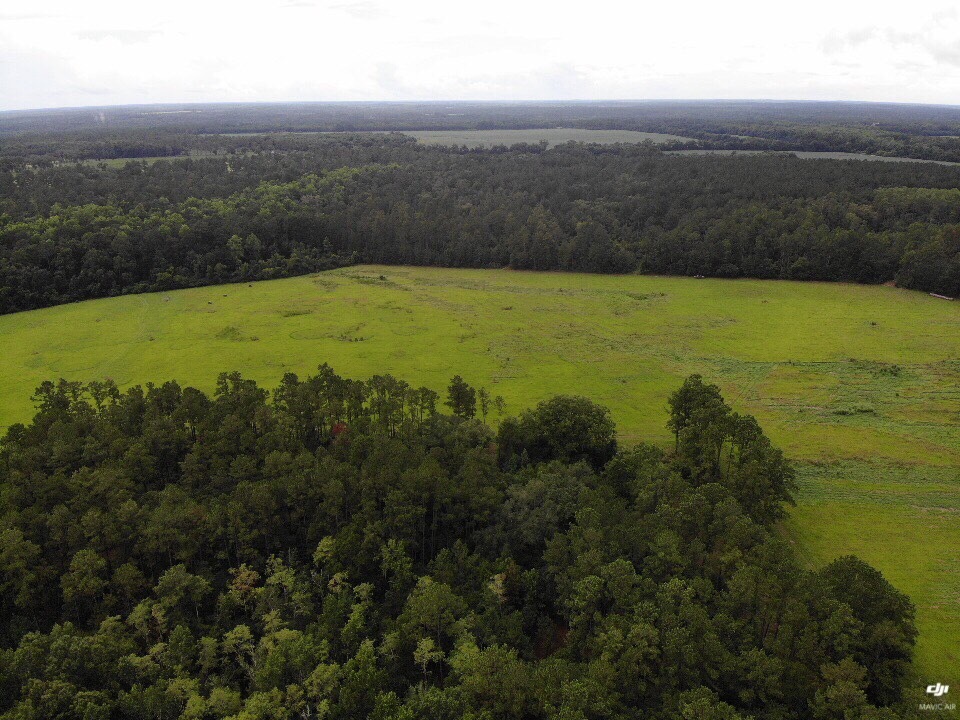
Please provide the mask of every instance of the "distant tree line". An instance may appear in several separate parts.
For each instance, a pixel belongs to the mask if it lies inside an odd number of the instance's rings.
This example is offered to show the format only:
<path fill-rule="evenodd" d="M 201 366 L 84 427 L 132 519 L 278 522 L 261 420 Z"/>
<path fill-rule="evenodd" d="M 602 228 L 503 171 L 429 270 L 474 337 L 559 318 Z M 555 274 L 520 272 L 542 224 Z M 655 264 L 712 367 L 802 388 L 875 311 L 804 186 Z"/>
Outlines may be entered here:
<path fill-rule="evenodd" d="M 4 214 L 0 216 L 0 313 L 96 297 L 302 274 L 356 262 L 622 273 L 645 273 L 881 283 L 895 280 L 901 286 L 956 296 L 960 288 L 960 168 L 898 163 L 811 161 L 774 155 L 732 158 L 666 156 L 651 146 L 528 145 L 479 151 L 426 148 L 400 137 L 358 136 L 297 141 L 285 151 L 258 151 L 221 158 L 169 161 L 102 169 L 78 164 L 2 173 Z"/>
<path fill-rule="evenodd" d="M 590 103 L 353 103 L 235 104 L 117 107 L 5 112 L 0 117 L 0 138 L 6 155 L 40 162 L 54 158 L 111 158 L 180 155 L 191 149 L 257 141 L 256 133 L 288 133 L 413 130 L 527 129 L 564 127 L 631 130 L 664 133 L 689 138 L 673 147 L 731 149 L 767 149 L 844 151 L 960 162 L 960 111 L 956 107 L 878 103 L 832 102 L 673 101 L 623 102 Z"/>
<path fill-rule="evenodd" d="M 221 374 L 212 396 L 171 382 L 121 391 L 112 383 L 45 382 L 35 393 L 37 414 L 29 424 L 12 426 L 0 442 L 0 713 L 3 720 L 184 719 L 579 720 L 610 718 L 761 720 L 892 720 L 906 716 L 913 698 L 904 688 L 916 634 L 913 605 L 872 567 L 852 556 L 815 571 L 804 570 L 775 526 L 790 498 L 794 472 L 752 417 L 735 413 L 714 386 L 693 375 L 668 400 L 675 448 L 619 447 L 608 411 L 581 397 L 556 396 L 492 429 L 476 416 L 490 396 L 456 376 L 445 397 L 386 375 L 351 381 L 323 365 L 313 377 L 286 376 L 272 394 L 236 373 Z"/>

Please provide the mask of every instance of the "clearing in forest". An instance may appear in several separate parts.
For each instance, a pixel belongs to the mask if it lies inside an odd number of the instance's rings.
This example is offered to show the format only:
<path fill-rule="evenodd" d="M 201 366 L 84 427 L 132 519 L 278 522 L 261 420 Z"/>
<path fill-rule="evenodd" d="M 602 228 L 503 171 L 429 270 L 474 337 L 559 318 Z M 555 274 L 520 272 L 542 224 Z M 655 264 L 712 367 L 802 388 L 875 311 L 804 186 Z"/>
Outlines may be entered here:
<path fill-rule="evenodd" d="M 785 531 L 812 566 L 852 552 L 874 565 L 917 603 L 920 632 L 918 666 L 933 681 L 960 677 L 960 373 L 960 305 L 892 287 L 838 284 L 361 266 L 298 278 L 97 300 L 0 317 L 0 426 L 30 419 L 32 390 L 44 379 L 114 379 L 120 386 L 171 379 L 211 391 L 218 372 L 235 368 L 272 388 L 285 372 L 308 373 L 327 361 L 342 375 L 363 378 L 383 371 L 442 392 L 454 372 L 506 399 L 509 414 L 556 393 L 583 394 L 609 407 L 625 442 L 668 442 L 666 398 L 688 373 L 698 372 L 717 384 L 736 411 L 755 414 L 767 432 L 798 464 L 801 485 Z"/>

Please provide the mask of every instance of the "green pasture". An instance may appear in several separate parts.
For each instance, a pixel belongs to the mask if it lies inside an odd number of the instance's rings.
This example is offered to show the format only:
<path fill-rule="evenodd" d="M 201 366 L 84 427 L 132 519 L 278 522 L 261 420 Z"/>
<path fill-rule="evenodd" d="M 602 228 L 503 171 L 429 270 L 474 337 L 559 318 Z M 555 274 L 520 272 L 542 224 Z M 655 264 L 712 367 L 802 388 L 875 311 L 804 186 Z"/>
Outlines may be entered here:
<path fill-rule="evenodd" d="M 544 141 L 553 146 L 571 141 L 586 143 L 613 144 L 618 143 L 638 143 L 646 141 L 657 143 L 690 140 L 687 138 L 668 134 L 623 130 L 588 129 L 572 128 L 548 128 L 542 129 L 453 130 L 421 131 L 404 130 L 403 134 L 415 137 L 419 143 L 430 145 L 464 145 L 468 147 L 490 147 L 496 145 L 504 145 L 508 146 L 519 143 L 537 143 Z"/>
<path fill-rule="evenodd" d="M 705 149 L 692 149 L 684 150 L 665 151 L 669 154 L 682 155 L 716 155 L 720 156 L 739 155 L 753 155 L 774 152 L 772 153 L 794 155 L 801 159 L 859 160 L 889 162 L 923 163 L 945 165 L 956 165 L 960 164 L 956 162 L 903 157 L 875 155 L 863 153 L 823 151 L 775 151 L 753 150 Z M 734 136 L 749 139 L 749 136 Z"/>
<path fill-rule="evenodd" d="M 570 128 L 542 128 L 542 129 L 440 130 L 322 131 L 283 131 L 236 133 L 222 133 L 223 136 L 243 137 L 249 135 L 330 135 L 382 133 L 399 133 L 413 137 L 421 144 L 432 145 L 463 146 L 474 148 L 501 145 L 508 146 L 519 143 L 538 143 L 545 140 L 550 147 L 571 141 L 585 143 L 609 144 L 622 143 L 639 143 L 647 141 L 657 144 L 675 141 L 687 141 L 692 139 L 669 134 L 623 130 Z"/>
<path fill-rule="evenodd" d="M 207 151 L 192 151 L 184 155 L 156 156 L 129 158 L 90 159 L 81 161 L 84 165 L 98 166 L 102 164 L 108 167 L 118 168 L 123 167 L 127 164 L 133 162 L 141 162 L 151 165 L 159 161 L 168 161 L 190 159 L 201 159 L 215 157 L 219 156 L 216 153 Z"/>
<path fill-rule="evenodd" d="M 442 392 L 453 373 L 504 397 L 510 414 L 558 392 L 584 394 L 611 408 L 624 442 L 667 442 L 665 399 L 687 373 L 698 372 L 719 385 L 736 410 L 755 414 L 771 436 L 799 465 L 798 504 L 784 530 L 812 566 L 853 551 L 878 567 L 917 604 L 921 635 L 918 657 L 919 680 L 960 685 L 960 304 L 892 287 L 834 284 L 363 266 L 299 278 L 98 300 L 0 317 L 0 426 L 27 420 L 32 412 L 30 393 L 43 379 L 113 379 L 122 386 L 172 378 L 210 391 L 218 372 L 235 368 L 271 387 L 288 371 L 306 374 L 327 361 L 341 374 L 362 378 L 383 371 Z"/>

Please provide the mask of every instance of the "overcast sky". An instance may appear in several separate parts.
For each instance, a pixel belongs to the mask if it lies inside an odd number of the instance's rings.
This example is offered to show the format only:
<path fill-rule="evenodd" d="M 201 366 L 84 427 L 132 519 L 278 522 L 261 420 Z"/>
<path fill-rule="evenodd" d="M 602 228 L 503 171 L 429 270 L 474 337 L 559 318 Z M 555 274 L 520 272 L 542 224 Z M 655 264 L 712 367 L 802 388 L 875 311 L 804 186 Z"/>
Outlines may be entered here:
<path fill-rule="evenodd" d="M 204 0 L 85 0 L 1 0 L 0 5 L 0 109 L 166 102 L 319 100 L 481 100 L 746 98 L 866 100 L 960 104 L 960 15 L 953 2 L 921 1 L 891 3 L 841 0 L 794 3 L 721 1 L 707 3 L 592 0 L 574 3 L 491 0 L 468 3 L 448 0 L 272 0 L 224 2 Z"/>

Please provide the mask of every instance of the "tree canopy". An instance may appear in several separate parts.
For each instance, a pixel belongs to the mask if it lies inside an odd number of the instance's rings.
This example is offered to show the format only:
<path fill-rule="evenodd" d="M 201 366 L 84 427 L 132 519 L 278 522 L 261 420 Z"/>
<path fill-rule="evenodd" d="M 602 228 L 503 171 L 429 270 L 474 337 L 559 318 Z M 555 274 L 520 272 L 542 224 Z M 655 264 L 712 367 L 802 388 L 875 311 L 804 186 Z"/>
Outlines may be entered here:
<path fill-rule="evenodd" d="M 960 294 L 960 167 L 910 163 L 807 160 L 785 155 L 675 156 L 650 145 L 519 145 L 481 149 L 425 147 L 402 135 L 186 137 L 185 141 L 205 148 L 203 156 L 109 167 L 47 158 L 34 163 L 10 155 L 0 167 L 0 314 L 96 297 L 292 276 L 359 262 L 464 267 L 843 281 L 869 283 L 896 282 L 902 286 L 953 296 Z"/>
<path fill-rule="evenodd" d="M 45 382 L 36 392 L 37 413 L 29 424 L 10 427 L 0 445 L 0 717 L 6 720 L 165 718 L 581 719 L 606 718 L 903 718 L 902 689 L 916 635 L 911 602 L 868 564 L 848 556 L 816 571 L 804 570 L 775 527 L 792 488 L 792 472 L 752 417 L 738 415 L 704 379 L 692 376 L 670 399 L 676 448 L 617 446 L 609 413 L 583 398 L 558 395 L 493 431 L 471 412 L 441 413 L 437 393 L 386 375 L 353 381 L 323 365 L 313 377 L 288 376 L 269 393 L 235 371 L 221 375 L 213 396 L 171 382 L 121 390 L 111 383 Z M 462 377 L 451 385 L 459 396 L 473 390 Z"/>

